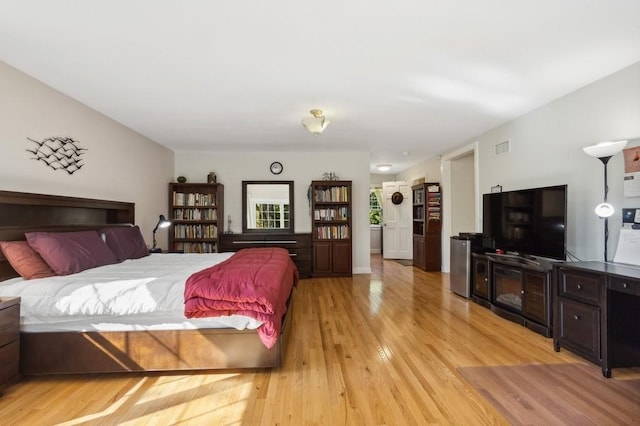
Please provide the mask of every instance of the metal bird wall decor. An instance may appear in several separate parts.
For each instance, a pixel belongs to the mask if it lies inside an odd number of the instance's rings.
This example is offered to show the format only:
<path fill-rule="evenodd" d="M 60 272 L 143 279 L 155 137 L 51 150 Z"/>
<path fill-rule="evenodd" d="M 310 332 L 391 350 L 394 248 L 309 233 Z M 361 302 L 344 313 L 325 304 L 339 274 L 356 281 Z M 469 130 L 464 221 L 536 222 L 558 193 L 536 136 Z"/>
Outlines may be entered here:
<path fill-rule="evenodd" d="M 71 175 L 82 168 L 84 165 L 82 156 L 87 149 L 79 147 L 79 142 L 71 138 L 55 137 L 50 137 L 39 141 L 30 138 L 26 138 L 34 144 L 34 149 L 26 149 L 26 151 L 34 155 L 31 159 L 41 161 L 54 170 L 63 170 Z"/>

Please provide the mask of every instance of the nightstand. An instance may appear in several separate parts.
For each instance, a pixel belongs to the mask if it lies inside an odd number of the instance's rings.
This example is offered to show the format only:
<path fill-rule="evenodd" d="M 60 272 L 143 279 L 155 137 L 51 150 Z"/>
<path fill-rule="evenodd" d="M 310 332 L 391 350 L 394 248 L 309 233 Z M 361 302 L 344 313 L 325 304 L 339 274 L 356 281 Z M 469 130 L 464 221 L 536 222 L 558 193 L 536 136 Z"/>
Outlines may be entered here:
<path fill-rule="evenodd" d="M 20 344 L 20 297 L 0 297 L 0 390 L 19 380 L 20 376 L 19 362 Z"/>

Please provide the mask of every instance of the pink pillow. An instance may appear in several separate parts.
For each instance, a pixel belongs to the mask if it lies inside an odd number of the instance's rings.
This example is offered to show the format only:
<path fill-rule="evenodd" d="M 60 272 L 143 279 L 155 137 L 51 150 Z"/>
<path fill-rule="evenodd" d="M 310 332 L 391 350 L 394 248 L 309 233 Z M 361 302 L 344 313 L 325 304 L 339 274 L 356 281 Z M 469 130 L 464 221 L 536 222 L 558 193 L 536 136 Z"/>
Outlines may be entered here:
<path fill-rule="evenodd" d="M 19 273 L 25 280 L 55 276 L 55 274 L 38 253 L 35 252 L 26 241 L 4 241 L 0 243 L 0 247 L 5 256 L 15 271 Z"/>
<path fill-rule="evenodd" d="M 105 228 L 100 231 L 105 237 L 106 243 L 113 252 L 119 262 L 129 259 L 137 259 L 149 255 L 149 251 L 140 230 L 139 226 L 122 226 L 118 227 Z"/>
<path fill-rule="evenodd" d="M 79 231 L 75 232 L 66 232 L 54 233 L 40 232 L 24 233 L 29 244 L 45 261 L 57 275 L 67 275 L 88 269 L 109 264 L 117 263 L 116 256 L 103 241 L 97 231 Z"/>

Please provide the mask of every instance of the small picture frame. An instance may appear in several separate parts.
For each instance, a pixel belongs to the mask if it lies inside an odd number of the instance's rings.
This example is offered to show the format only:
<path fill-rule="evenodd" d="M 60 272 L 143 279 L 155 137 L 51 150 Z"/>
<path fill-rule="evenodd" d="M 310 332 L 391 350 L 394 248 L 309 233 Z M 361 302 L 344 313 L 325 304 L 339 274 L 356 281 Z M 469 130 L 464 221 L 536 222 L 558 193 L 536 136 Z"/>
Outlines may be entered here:
<path fill-rule="evenodd" d="M 502 191 L 502 186 L 500 185 L 496 185 L 491 187 L 491 193 L 501 193 Z"/>
<path fill-rule="evenodd" d="M 207 183 L 217 183 L 217 177 L 215 172 L 210 172 L 207 176 Z"/>

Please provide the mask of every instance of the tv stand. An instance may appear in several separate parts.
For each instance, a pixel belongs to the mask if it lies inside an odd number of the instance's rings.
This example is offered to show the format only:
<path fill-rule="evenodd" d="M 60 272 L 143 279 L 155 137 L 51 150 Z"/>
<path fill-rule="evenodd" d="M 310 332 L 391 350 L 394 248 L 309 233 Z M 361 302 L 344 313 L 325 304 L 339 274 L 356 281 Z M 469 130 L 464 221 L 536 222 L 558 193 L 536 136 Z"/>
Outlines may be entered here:
<path fill-rule="evenodd" d="M 513 253 L 500 254 L 498 253 L 486 254 L 491 258 L 495 258 L 496 260 L 503 259 L 509 259 L 514 261 L 532 265 L 540 266 L 541 262 L 538 261 L 535 257 L 528 255 L 524 255 Z"/>
<path fill-rule="evenodd" d="M 546 337 L 551 337 L 552 333 L 551 313 L 552 309 L 551 294 L 551 278 L 552 264 L 548 259 L 524 257 L 518 254 L 501 254 L 487 253 L 487 254 L 473 254 L 473 289 L 472 300 L 490 309 L 499 316 L 522 325 Z"/>

